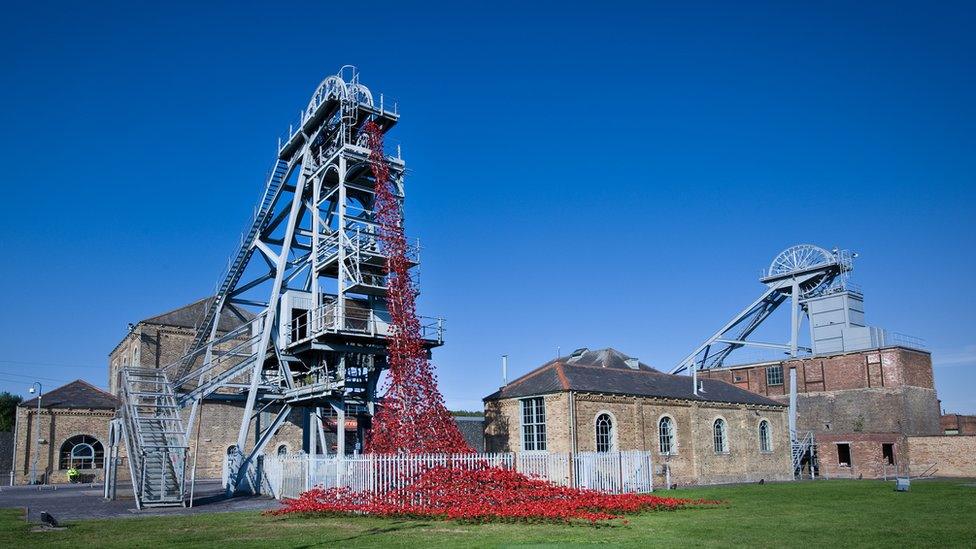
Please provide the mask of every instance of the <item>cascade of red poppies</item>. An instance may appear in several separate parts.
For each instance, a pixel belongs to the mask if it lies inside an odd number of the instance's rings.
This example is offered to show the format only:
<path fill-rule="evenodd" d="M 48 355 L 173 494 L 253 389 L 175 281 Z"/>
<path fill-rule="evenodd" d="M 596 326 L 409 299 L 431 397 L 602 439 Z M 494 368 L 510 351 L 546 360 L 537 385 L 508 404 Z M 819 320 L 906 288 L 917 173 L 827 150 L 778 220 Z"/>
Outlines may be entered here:
<path fill-rule="evenodd" d="M 482 521 L 545 521 L 595 523 L 619 518 L 625 514 L 651 510 L 671 510 L 710 502 L 661 497 L 648 494 L 608 494 L 591 490 L 558 486 L 505 467 L 470 461 L 454 463 L 449 459 L 393 465 L 397 472 L 391 475 L 381 461 L 364 458 L 373 471 L 383 470 L 388 478 L 370 489 L 357 491 L 347 487 L 315 487 L 296 498 L 285 500 L 281 508 L 270 514 L 310 513 L 421 517 Z M 444 403 L 429 361 L 415 310 L 415 291 L 408 272 L 411 264 L 408 258 L 400 203 L 389 182 L 389 168 L 383 154 L 383 136 L 381 128 L 369 122 L 364 128 L 369 140 L 371 166 L 375 179 L 375 211 L 380 231 L 380 239 L 387 256 L 388 286 L 387 303 L 391 319 L 392 332 L 388 340 L 389 368 L 384 399 L 375 416 L 366 443 L 366 452 L 373 454 L 454 454 L 471 452 Z"/>
<path fill-rule="evenodd" d="M 415 308 L 416 291 L 409 275 L 410 263 L 407 243 L 403 230 L 403 220 L 401 204 L 391 185 L 389 167 L 383 152 L 383 130 L 373 122 L 369 122 L 362 128 L 368 138 L 371 169 L 375 179 L 375 218 L 379 226 L 379 239 L 387 257 L 386 266 L 388 281 L 387 304 L 390 316 L 391 334 L 387 341 L 389 369 L 382 403 L 373 419 L 372 426 L 366 441 L 366 452 L 382 454 L 409 453 L 464 453 L 472 451 L 465 441 L 447 408 L 437 387 L 436 377 L 428 358 Z"/>
<path fill-rule="evenodd" d="M 721 502 L 656 496 L 649 494 L 608 494 L 595 491 L 558 486 L 542 480 L 529 478 L 513 470 L 493 467 L 454 467 L 447 465 L 428 469 L 420 473 L 404 486 L 387 492 L 355 492 L 348 488 L 314 488 L 301 494 L 298 498 L 284 500 L 282 507 L 268 514 L 365 514 L 384 517 L 414 517 L 451 519 L 467 521 L 568 522 L 596 523 L 621 518 L 625 515 L 647 511 L 674 510 L 695 506 L 714 505 Z"/>

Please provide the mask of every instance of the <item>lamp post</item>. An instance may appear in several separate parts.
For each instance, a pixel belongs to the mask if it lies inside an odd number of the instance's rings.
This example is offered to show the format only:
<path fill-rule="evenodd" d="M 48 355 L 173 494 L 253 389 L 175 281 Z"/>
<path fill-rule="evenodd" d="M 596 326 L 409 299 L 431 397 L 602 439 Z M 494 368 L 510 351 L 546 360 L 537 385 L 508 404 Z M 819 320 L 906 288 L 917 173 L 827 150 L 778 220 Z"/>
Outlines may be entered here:
<path fill-rule="evenodd" d="M 35 386 L 36 384 L 37 400 L 37 413 L 35 419 L 35 433 L 34 450 L 31 470 L 30 481 L 31 484 L 37 484 L 37 468 L 39 456 L 40 434 L 40 418 L 42 391 L 42 386 L 40 382 L 34 382 L 29 389 L 29 394 L 35 394 Z"/>

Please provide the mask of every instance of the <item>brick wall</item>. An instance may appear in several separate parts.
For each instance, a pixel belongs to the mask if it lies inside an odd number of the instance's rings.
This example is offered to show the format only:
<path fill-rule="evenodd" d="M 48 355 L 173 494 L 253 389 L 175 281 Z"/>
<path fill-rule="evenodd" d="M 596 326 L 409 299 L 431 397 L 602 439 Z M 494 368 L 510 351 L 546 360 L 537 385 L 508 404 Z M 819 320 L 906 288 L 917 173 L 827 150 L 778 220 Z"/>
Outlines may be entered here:
<path fill-rule="evenodd" d="M 175 363 L 183 357 L 193 342 L 195 332 L 191 329 L 162 325 L 139 323 L 126 335 L 109 356 L 109 392 L 119 395 L 120 371 L 127 366 L 135 366 L 145 368 L 162 368 Z M 246 339 L 246 335 L 218 345 L 214 348 L 225 352 Z M 213 376 L 241 361 L 243 357 L 226 359 L 226 365 L 212 371 Z M 202 355 L 194 361 L 194 366 L 199 366 L 203 359 Z M 230 389 L 221 389 L 218 393 L 232 393 Z M 227 332 L 218 332 L 218 338 Z"/>
<path fill-rule="evenodd" d="M 972 415 L 946 414 L 940 418 L 940 427 L 945 434 L 972 435 L 976 435 L 976 416 Z"/>
<path fill-rule="evenodd" d="M 587 452 L 596 450 L 595 422 L 598 415 L 608 412 L 613 418 L 616 449 L 625 450 L 648 450 L 653 451 L 657 485 L 664 484 L 663 465 L 670 467 L 672 483 L 685 485 L 756 481 L 760 479 L 773 480 L 787 480 L 792 478 L 789 435 L 785 408 L 760 406 L 732 405 L 609 395 L 573 393 L 572 401 L 568 392 L 545 396 L 546 408 L 547 448 L 553 452 Z M 485 402 L 487 451 L 521 451 L 521 427 L 519 398 Z M 659 443 L 659 420 L 666 415 L 672 419 L 675 430 L 675 447 L 671 455 L 661 455 Z M 713 441 L 713 422 L 718 416 L 726 420 L 729 439 L 729 453 L 715 453 Z M 761 452 L 758 430 L 761 419 L 769 420 L 772 437 L 772 453 Z"/>
<path fill-rule="evenodd" d="M 939 402 L 935 392 L 930 353 L 894 347 L 828 356 L 823 356 L 700 372 L 701 376 L 718 378 L 786 404 L 788 400 L 790 369 L 797 371 L 797 428 L 799 432 L 813 431 L 819 445 L 821 474 L 830 476 L 876 478 L 883 474 L 881 443 L 896 444 L 896 453 L 907 459 L 905 436 L 941 434 Z M 849 467 L 838 466 L 837 442 L 850 443 L 853 465 Z M 766 384 L 766 368 L 783 366 L 783 385 Z"/>
<path fill-rule="evenodd" d="M 66 470 L 60 469 L 59 457 L 62 444 L 68 439 L 77 435 L 88 435 L 100 441 L 104 451 L 108 452 L 108 423 L 114 416 L 113 410 L 62 409 L 42 409 L 39 417 L 35 408 L 18 407 L 16 416 L 17 426 L 17 438 L 15 442 L 14 461 L 15 483 L 21 484 L 29 482 L 35 447 L 39 449 L 37 470 L 39 479 L 48 483 L 67 483 Z M 79 470 L 84 476 L 90 475 L 99 482 L 104 478 L 102 467 L 89 470 Z M 41 444 L 37 444 L 36 430 L 38 423 L 39 418 Z M 120 477 L 128 478 L 128 471 L 120 467 Z"/>
<path fill-rule="evenodd" d="M 59 467 L 59 450 L 66 439 L 79 434 L 92 436 L 102 443 L 104 453 L 108 452 L 109 421 L 116 416 L 113 410 L 42 409 L 40 425 L 43 444 L 39 445 L 38 476 L 48 483 L 67 483 L 66 472 Z M 220 478 L 227 448 L 236 442 L 243 412 L 243 402 L 233 402 L 206 400 L 202 407 L 199 437 L 195 429 L 191 434 L 191 456 L 187 467 L 193 467 L 193 453 L 196 453 L 197 479 Z M 16 484 L 29 482 L 35 440 L 36 410 L 19 407 L 17 411 L 17 435 L 14 467 Z M 303 451 L 303 427 L 305 419 L 303 409 L 294 409 L 266 448 L 266 452 L 276 452 L 283 444 L 288 453 Z M 125 481 L 130 477 L 124 444 L 120 449 L 119 478 Z M 103 468 L 81 471 L 99 481 L 103 479 Z M 355 435 L 355 430 L 347 433 L 347 441 L 351 450 Z M 330 452 L 335 452 L 334 435 L 327 433 L 327 438 L 331 443 Z M 263 423 L 271 420 L 271 412 L 265 412 L 260 419 Z M 190 411 L 187 407 L 181 412 L 185 422 Z M 253 447 L 253 422 L 248 446 Z"/>
<path fill-rule="evenodd" d="M 918 473 L 918 470 L 930 464 L 935 464 L 936 468 L 934 474 L 938 476 L 976 478 L 976 436 L 957 435 L 941 436 L 907 437 L 910 460 L 913 466 L 913 472 Z"/>
<path fill-rule="evenodd" d="M 934 390 L 934 382 L 930 353 L 898 347 L 892 347 L 828 356 L 821 356 L 705 371 L 699 372 L 701 376 L 721 379 L 747 390 L 770 397 L 787 397 L 789 390 L 789 370 L 794 367 L 797 371 L 797 392 L 801 393 L 874 388 L 919 387 Z M 783 384 L 766 385 L 766 368 L 778 366 L 783 367 Z"/>
<path fill-rule="evenodd" d="M 905 437 L 895 433 L 838 433 L 817 435 L 818 453 L 821 476 L 828 478 L 880 478 L 892 476 L 896 466 L 905 466 L 908 462 L 907 443 Z M 840 464 L 839 445 L 846 444 L 850 450 L 850 461 L 845 465 Z M 884 457 L 883 444 L 891 444 L 893 452 L 893 464 L 888 464 Z"/>
<path fill-rule="evenodd" d="M 236 444 L 244 408 L 244 402 L 205 400 L 200 411 L 199 436 L 196 430 L 191 433 L 190 442 L 191 452 L 196 451 L 196 475 L 197 479 L 220 478 L 228 448 Z M 303 450 L 303 439 L 304 411 L 296 408 L 291 411 L 287 419 L 266 447 L 265 453 L 276 453 L 279 446 L 284 445 L 289 454 Z M 271 421 L 272 415 L 269 411 L 261 414 L 260 421 L 265 424 Z M 254 446 L 254 423 L 252 422 L 248 445 L 248 449 Z M 186 408 L 180 412 L 186 421 L 190 408 Z"/>
<path fill-rule="evenodd" d="M 520 399 L 504 399 L 485 402 L 485 447 L 487 452 L 523 452 L 523 443 L 521 435 L 521 412 Z M 565 393 L 544 395 L 547 438 L 547 450 L 551 452 L 569 452 L 571 448 L 568 434 L 569 426 L 569 401 Z"/>

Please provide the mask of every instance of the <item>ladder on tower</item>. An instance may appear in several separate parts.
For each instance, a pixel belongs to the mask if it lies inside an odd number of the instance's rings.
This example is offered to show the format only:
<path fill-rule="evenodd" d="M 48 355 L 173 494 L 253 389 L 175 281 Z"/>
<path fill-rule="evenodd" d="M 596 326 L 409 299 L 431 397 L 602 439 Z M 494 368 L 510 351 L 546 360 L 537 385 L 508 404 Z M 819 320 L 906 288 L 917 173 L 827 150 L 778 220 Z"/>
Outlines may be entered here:
<path fill-rule="evenodd" d="M 229 293 L 241 278 L 253 249 L 251 245 L 260 232 L 266 227 L 270 220 L 270 214 L 290 169 L 289 162 L 279 158 L 269 176 L 262 199 L 246 233 L 218 289 L 215 297 L 210 303 L 206 313 L 189 348 L 191 352 L 187 355 L 177 371 L 177 377 L 183 376 L 190 368 L 195 357 L 194 351 L 200 349 L 210 335 L 213 324 Z"/>
<path fill-rule="evenodd" d="M 119 411 L 124 425 L 123 432 L 137 508 L 156 506 L 176 506 L 185 505 L 186 491 L 186 468 L 188 449 L 185 442 L 185 434 L 176 399 L 172 386 L 164 372 L 156 369 L 136 368 L 123 368 L 121 389 L 123 404 Z"/>

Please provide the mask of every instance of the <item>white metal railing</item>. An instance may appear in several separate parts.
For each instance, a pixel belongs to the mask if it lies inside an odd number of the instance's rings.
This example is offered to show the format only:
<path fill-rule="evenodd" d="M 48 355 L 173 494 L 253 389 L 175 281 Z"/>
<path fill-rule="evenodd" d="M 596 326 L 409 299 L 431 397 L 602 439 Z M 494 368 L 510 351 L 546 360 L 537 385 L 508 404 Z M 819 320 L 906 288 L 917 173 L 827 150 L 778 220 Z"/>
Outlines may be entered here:
<path fill-rule="evenodd" d="M 924 339 L 918 337 L 896 332 L 885 332 L 884 338 L 885 338 L 884 345 L 893 345 L 922 350 L 927 350 L 927 345 Z"/>
<path fill-rule="evenodd" d="M 517 470 L 529 477 L 540 478 L 561 486 L 567 486 L 571 485 L 570 466 L 570 457 L 568 453 L 530 452 L 523 452 L 516 454 Z"/>
<path fill-rule="evenodd" d="M 640 451 L 626 451 L 606 453 L 589 452 L 574 455 L 574 483 L 576 487 L 612 493 L 640 493 L 652 491 L 653 481 L 653 470 L 650 452 Z"/>
<path fill-rule="evenodd" d="M 275 498 L 292 498 L 313 487 L 333 488 L 342 487 L 358 492 L 381 494 L 395 491 L 408 485 L 419 475 L 434 467 L 443 467 L 459 469 L 479 469 L 490 467 L 518 471 L 530 477 L 547 481 L 557 485 L 589 489 L 611 493 L 644 493 L 653 491 L 653 467 L 651 453 L 642 450 L 604 453 L 589 452 L 576 454 L 536 452 L 521 453 L 374 455 L 333 456 L 298 454 L 265 456 L 263 460 L 264 485 Z"/>
<path fill-rule="evenodd" d="M 293 318 L 285 336 L 286 345 L 311 339 L 327 333 L 354 333 L 372 336 L 390 336 L 394 329 L 389 320 L 371 309 L 362 310 L 352 309 L 347 302 L 347 309 L 343 315 L 340 311 L 338 301 L 332 301 Z M 425 317 L 418 317 L 420 334 L 423 339 L 436 341 L 442 344 L 445 328 L 443 318 Z"/>

